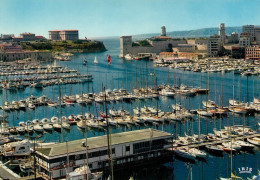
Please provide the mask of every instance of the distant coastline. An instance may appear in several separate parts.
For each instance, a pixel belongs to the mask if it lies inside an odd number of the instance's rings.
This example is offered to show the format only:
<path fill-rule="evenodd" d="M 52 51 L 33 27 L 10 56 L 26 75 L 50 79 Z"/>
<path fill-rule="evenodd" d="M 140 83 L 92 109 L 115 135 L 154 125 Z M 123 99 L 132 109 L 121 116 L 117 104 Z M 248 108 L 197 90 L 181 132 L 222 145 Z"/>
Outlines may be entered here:
<path fill-rule="evenodd" d="M 217 27 L 214 27 L 210 28 L 205 28 L 190 30 L 173 31 L 167 32 L 168 37 L 169 36 L 179 38 L 205 38 L 218 33 L 218 29 Z M 127 35 L 132 35 L 133 39 L 134 40 L 145 39 L 160 35 L 158 34 L 160 33 L 145 33 L 141 34 L 129 34 Z M 237 32 L 239 35 L 242 31 L 242 27 L 238 26 L 233 26 L 235 27 L 226 27 L 226 32 L 227 34 L 231 34 L 233 32 Z M 96 40 L 103 39 L 116 39 L 121 37 L 119 36 L 107 36 L 105 37 L 92 37 L 89 39 L 98 39 Z"/>

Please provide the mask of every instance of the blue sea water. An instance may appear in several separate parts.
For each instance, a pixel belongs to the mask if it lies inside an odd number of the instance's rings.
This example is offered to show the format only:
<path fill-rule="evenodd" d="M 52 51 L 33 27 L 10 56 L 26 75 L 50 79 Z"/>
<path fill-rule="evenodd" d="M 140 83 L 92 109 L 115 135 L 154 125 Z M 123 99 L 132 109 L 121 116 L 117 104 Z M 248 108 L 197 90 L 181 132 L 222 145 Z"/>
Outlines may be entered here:
<path fill-rule="evenodd" d="M 153 67 L 153 62 L 149 61 L 129 61 L 118 58 L 120 51 L 119 39 L 102 39 L 108 51 L 99 53 L 85 53 L 75 54 L 70 61 L 57 62 L 57 65 L 66 66 L 71 69 L 76 69 L 83 74 L 91 73 L 95 79 L 91 83 L 67 85 L 61 85 L 61 95 L 70 95 L 91 92 L 101 92 L 105 86 L 106 89 L 115 89 L 124 88 L 130 91 L 134 88 L 152 86 L 163 83 L 172 85 L 176 84 L 178 85 L 182 84 L 195 87 L 210 88 L 209 95 L 200 95 L 193 97 L 177 96 L 173 98 L 160 97 L 159 100 L 152 99 L 141 101 L 134 101 L 130 103 L 112 103 L 108 104 L 108 108 L 124 108 L 132 113 L 132 109 L 138 106 L 156 106 L 158 102 L 159 108 L 165 111 L 169 111 L 169 107 L 175 103 L 181 104 L 188 109 L 197 109 L 202 107 L 202 100 L 211 99 L 224 106 L 228 106 L 228 99 L 233 99 L 233 86 L 235 99 L 243 101 L 252 101 L 253 97 L 259 97 L 260 89 L 260 80 L 259 76 L 249 76 L 233 75 L 233 73 L 200 73 L 160 67 Z M 231 160 L 230 154 L 224 153 L 223 157 L 218 157 L 208 154 L 206 161 L 198 161 L 193 164 L 183 162 L 177 159 L 173 159 L 171 163 L 161 164 L 157 164 L 156 166 L 137 169 L 116 174 L 117 179 L 127 179 L 132 175 L 137 179 L 192 179 L 196 180 L 203 179 L 208 180 L 217 179 L 230 176 Z M 81 114 L 86 112 L 90 112 L 97 116 L 99 112 L 104 110 L 103 104 L 94 104 L 86 106 L 75 105 L 67 106 L 60 111 L 60 108 L 42 107 L 38 107 L 34 110 L 20 111 L 15 111 L 8 113 L 8 118 L 10 126 L 17 126 L 20 121 L 24 121 L 36 119 L 41 119 L 45 117 L 50 118 L 54 115 L 58 117 L 62 115 L 68 116 L 72 114 Z M 256 113 L 255 116 L 236 116 L 220 119 L 200 118 L 200 132 L 204 134 L 212 133 L 214 128 L 219 129 L 228 124 L 245 125 L 257 130 L 257 126 L 260 116 Z M 0 95 L 0 102 L 24 99 L 31 95 L 38 97 L 42 95 L 46 95 L 50 98 L 57 99 L 59 90 L 58 86 L 51 86 L 40 90 L 28 88 L 22 91 L 15 92 L 3 91 Z M 257 148 L 252 152 L 242 152 L 232 156 L 232 168 L 235 173 L 243 178 L 250 177 L 251 174 L 239 174 L 238 168 L 244 167 L 248 167 L 252 168 L 252 174 L 257 174 L 258 163 L 258 150 Z M 179 123 L 161 124 L 157 129 L 179 135 L 198 133 L 199 121 L 195 117 L 195 120 Z M 56 142 L 79 139 L 86 137 L 85 133 L 80 130 L 75 126 L 72 126 L 70 131 L 65 131 L 62 139 L 60 133 L 57 132 L 47 133 L 39 139 L 48 142 Z M 112 128 L 112 133 L 145 128 L 157 128 L 152 126 L 136 127 L 122 127 Z M 98 131 L 88 130 L 87 136 L 90 137 L 106 134 L 104 131 Z M 106 61 L 107 54 L 111 54 L 112 64 L 108 65 Z M 83 59 L 88 59 L 86 67 L 81 64 Z M 98 64 L 93 63 L 95 56 L 98 60 Z"/>

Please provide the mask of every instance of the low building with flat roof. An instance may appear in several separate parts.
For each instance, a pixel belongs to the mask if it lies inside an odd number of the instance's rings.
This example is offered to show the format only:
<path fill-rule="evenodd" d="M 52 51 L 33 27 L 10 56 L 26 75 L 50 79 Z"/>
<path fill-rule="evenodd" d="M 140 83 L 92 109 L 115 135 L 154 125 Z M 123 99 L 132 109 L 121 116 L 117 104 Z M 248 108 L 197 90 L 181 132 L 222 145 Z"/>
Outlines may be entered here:
<path fill-rule="evenodd" d="M 72 172 L 76 168 L 88 163 L 88 165 L 90 170 L 105 170 L 109 165 L 107 135 L 100 136 L 60 143 L 39 148 L 36 151 L 36 158 L 38 169 L 39 171 L 44 173 L 49 178 L 60 178 L 66 176 L 66 173 Z M 131 164 L 138 163 L 152 159 L 156 159 L 169 153 L 165 150 L 172 147 L 172 134 L 154 129 L 144 129 L 142 130 L 138 130 L 111 134 L 110 138 L 112 152 L 113 162 L 115 168 Z"/>
<path fill-rule="evenodd" d="M 37 51 L 16 51 L 0 52 L 0 61 L 8 62 L 9 61 L 16 61 L 25 59 L 30 58 L 31 60 L 38 61 L 51 61 L 53 60 L 52 53 L 49 51 L 41 51 L 35 50 Z"/>
<path fill-rule="evenodd" d="M 33 41 L 45 39 L 43 36 L 37 36 L 33 33 L 21 33 L 19 37 L 12 37 L 13 42 L 29 41 Z"/>
<path fill-rule="evenodd" d="M 15 37 L 14 34 L 1 34 L 1 38 L 3 39 L 7 39 L 9 38 L 12 39 L 10 38 Z"/>

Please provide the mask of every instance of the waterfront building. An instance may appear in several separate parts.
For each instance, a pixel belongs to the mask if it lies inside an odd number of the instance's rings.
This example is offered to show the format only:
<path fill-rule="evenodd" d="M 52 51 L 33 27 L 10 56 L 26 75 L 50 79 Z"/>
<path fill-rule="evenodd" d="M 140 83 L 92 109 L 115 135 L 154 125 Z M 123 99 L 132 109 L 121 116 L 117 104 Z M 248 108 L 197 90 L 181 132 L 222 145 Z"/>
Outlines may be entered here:
<path fill-rule="evenodd" d="M 34 41 L 36 39 L 35 34 L 31 33 L 23 33 L 21 35 L 20 33 L 20 37 L 24 40 L 22 41 Z"/>
<path fill-rule="evenodd" d="M 48 51 L 9 51 L 7 52 L 0 52 L 0 61 L 14 61 L 26 59 L 28 58 L 35 61 L 51 61 L 52 59 L 52 53 Z"/>
<path fill-rule="evenodd" d="M 195 46 L 195 50 L 198 52 L 199 50 L 199 53 L 203 53 L 207 51 L 208 42 L 208 38 L 201 38 L 197 39 L 187 39 L 187 43 L 190 45 L 194 45 Z"/>
<path fill-rule="evenodd" d="M 220 26 L 219 27 L 218 34 L 220 38 L 220 43 L 225 44 L 226 37 L 225 30 L 225 25 L 226 24 L 222 23 L 218 25 Z"/>
<path fill-rule="evenodd" d="M 28 41 L 33 41 L 45 39 L 43 36 L 35 36 L 35 34 L 33 33 L 23 33 L 18 37 L 12 37 L 13 42 Z"/>
<path fill-rule="evenodd" d="M 78 30 L 50 30 L 49 33 L 49 40 L 68 40 L 75 41 L 79 39 L 79 37 Z"/>
<path fill-rule="evenodd" d="M 260 46 L 248 46 L 250 47 L 246 47 L 245 50 L 245 59 L 260 60 Z"/>
<path fill-rule="evenodd" d="M 198 60 L 203 58 L 204 57 L 206 56 L 200 53 L 185 52 L 179 52 L 178 55 L 179 58 L 186 58 L 192 60 Z"/>
<path fill-rule="evenodd" d="M 258 26 L 256 27 L 255 25 L 255 38 L 256 44 L 260 45 L 260 27 Z"/>
<path fill-rule="evenodd" d="M 189 44 L 178 44 L 178 46 L 174 48 L 173 49 L 174 52 L 191 52 L 195 51 L 196 47 L 195 45 Z"/>
<path fill-rule="evenodd" d="M 160 52 L 167 51 L 169 52 L 173 50 L 171 49 L 178 46 L 178 44 L 187 44 L 187 41 L 184 39 L 175 39 L 171 37 L 167 36 L 158 36 L 147 39 L 141 41 L 133 42 L 132 40 L 132 36 L 121 36 L 120 39 L 120 57 L 124 57 L 127 54 L 129 54 L 133 56 L 137 55 L 139 53 L 154 53 L 159 54 Z M 166 32 L 162 32 L 161 34 L 166 35 Z M 162 28 L 162 31 L 164 31 L 164 28 Z"/>
<path fill-rule="evenodd" d="M 171 59 L 172 60 L 176 60 L 176 62 L 179 62 L 185 60 L 197 60 L 202 58 L 206 56 L 200 53 L 184 52 L 161 52 L 159 55 L 159 59 L 163 59 L 167 61 L 167 60 Z"/>
<path fill-rule="evenodd" d="M 231 49 L 231 57 L 235 59 L 241 59 L 245 58 L 245 48 L 243 47 L 236 46 L 232 46 Z"/>
<path fill-rule="evenodd" d="M 187 43 L 193 45 L 207 45 L 208 43 L 208 38 L 199 38 L 197 39 L 187 39 Z"/>
<path fill-rule="evenodd" d="M 1 39 L 9 39 L 10 37 L 10 39 L 16 36 L 13 35 L 15 34 L 1 34 Z"/>
<path fill-rule="evenodd" d="M 109 163 L 107 135 L 82 139 L 67 142 L 50 145 L 43 148 L 38 148 L 36 151 L 36 159 L 39 172 L 44 173 L 49 179 L 65 177 L 67 173 L 72 172 L 76 168 L 88 164 L 90 171 L 103 170 L 108 169 Z M 142 163 L 147 163 L 153 160 L 157 160 L 164 157 L 169 154 L 165 150 L 172 146 L 172 134 L 161 131 L 152 129 L 144 129 L 142 130 L 138 130 L 111 134 L 111 139 L 112 145 L 111 145 L 114 169 L 126 167 L 130 165 L 139 165 Z"/>
<path fill-rule="evenodd" d="M 241 33 L 240 35 L 239 42 L 239 46 L 242 47 L 246 47 L 251 45 L 251 35 L 248 33 Z"/>
<path fill-rule="evenodd" d="M 255 40 L 255 26 L 253 25 L 245 25 L 243 26 L 242 27 L 242 32 L 244 33 L 248 33 L 250 36 L 250 40 L 253 41 Z"/>
<path fill-rule="evenodd" d="M 233 33 L 229 36 L 227 36 L 227 39 L 228 43 L 238 43 L 239 41 L 239 35 L 235 32 L 231 32 Z"/>
<path fill-rule="evenodd" d="M 159 55 L 159 59 L 172 58 L 178 58 L 178 53 L 176 52 L 160 52 Z"/>
<path fill-rule="evenodd" d="M 5 53 L 10 52 L 19 52 L 23 51 L 23 49 L 20 45 L 8 44 L 1 44 L 0 47 L 0 52 L 4 53 L 5 51 Z"/>
<path fill-rule="evenodd" d="M 220 38 L 220 36 L 216 35 L 213 35 L 212 37 L 211 35 L 208 41 L 208 43 L 207 52 L 208 56 L 217 56 L 219 53 L 221 48 L 220 41 L 221 43 Z"/>

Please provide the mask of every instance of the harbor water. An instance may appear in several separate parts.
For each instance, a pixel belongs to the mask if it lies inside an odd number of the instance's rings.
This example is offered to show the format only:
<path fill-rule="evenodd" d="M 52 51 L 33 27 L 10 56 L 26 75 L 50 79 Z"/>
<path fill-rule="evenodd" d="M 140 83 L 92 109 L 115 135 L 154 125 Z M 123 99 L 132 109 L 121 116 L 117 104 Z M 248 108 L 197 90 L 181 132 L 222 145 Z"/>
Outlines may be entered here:
<path fill-rule="evenodd" d="M 177 95 L 173 98 L 159 96 L 159 99 L 153 99 L 137 100 L 130 102 L 121 102 L 107 103 L 107 109 L 116 109 L 123 108 L 133 114 L 133 109 L 137 107 L 150 106 L 157 107 L 163 111 L 171 111 L 171 105 L 177 103 L 189 110 L 203 108 L 202 101 L 210 99 L 223 106 L 228 106 L 228 99 L 234 99 L 246 102 L 251 102 L 254 97 L 260 97 L 260 80 L 259 76 L 244 76 L 230 73 L 204 73 L 187 71 L 165 67 L 154 67 L 152 61 L 145 61 L 125 60 L 117 57 L 120 53 L 120 47 L 119 38 L 109 39 L 102 39 L 108 51 L 99 53 L 82 53 L 73 55 L 70 61 L 61 61 L 56 63 L 60 66 L 78 70 L 82 74 L 92 74 L 94 79 L 93 82 L 88 82 L 80 84 L 74 84 L 60 85 L 61 96 L 80 94 L 91 92 L 98 93 L 106 89 L 110 90 L 123 88 L 130 92 L 135 88 L 140 88 L 153 87 L 161 84 L 178 85 L 206 88 L 210 89 L 209 94 L 190 96 L 185 96 Z M 116 172 L 115 179 L 128 179 L 132 175 L 136 179 L 164 179 L 162 180 L 174 179 L 179 180 L 184 179 L 205 180 L 218 179 L 221 177 L 230 177 L 232 161 L 232 170 L 236 175 L 245 178 L 250 177 L 257 174 L 258 164 L 259 166 L 258 154 L 259 150 L 256 147 L 253 151 L 249 152 L 242 151 L 233 155 L 225 153 L 220 158 L 208 153 L 206 160 L 202 161 L 198 160 L 194 163 L 185 162 L 176 158 L 171 159 L 168 163 L 162 164 L 155 164 L 140 168 L 132 168 L 131 170 Z M 139 126 L 120 126 L 111 128 L 112 133 L 127 131 L 146 128 L 156 128 L 160 130 L 172 133 L 174 137 L 201 133 L 202 134 L 213 133 L 213 128 L 220 129 L 227 125 L 243 125 L 248 126 L 254 130 L 258 130 L 257 122 L 260 120 L 260 114 L 254 114 L 245 116 L 231 115 L 223 118 L 195 118 L 191 121 L 179 122 L 163 123 L 158 126 L 153 125 Z M 8 115 L 9 126 L 18 126 L 19 122 L 37 119 L 66 116 L 81 114 L 89 112 L 99 117 L 99 112 L 104 111 L 104 104 L 94 103 L 84 106 L 78 104 L 70 105 L 66 105 L 63 109 L 44 106 L 37 107 L 33 110 L 29 109 L 25 111 L 12 111 L 4 113 Z M 31 95 L 38 97 L 44 95 L 56 101 L 59 95 L 59 86 L 48 86 L 42 89 L 26 88 L 25 90 L 13 91 L 7 91 L 3 90 L 0 95 L 0 102 L 25 99 Z M 82 138 L 102 135 L 106 134 L 106 131 L 88 129 L 86 133 L 76 127 L 78 126 L 71 126 L 71 130 L 61 133 L 54 131 L 51 133 L 44 133 L 40 140 L 46 142 L 55 142 L 68 141 Z M 252 168 L 252 173 L 239 173 L 239 168 Z M 109 53 L 112 60 L 111 65 L 108 65 L 106 58 Z M 97 64 L 93 63 L 95 56 L 99 62 Z M 87 60 L 86 65 L 81 64 L 83 60 Z"/>

